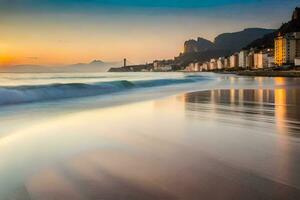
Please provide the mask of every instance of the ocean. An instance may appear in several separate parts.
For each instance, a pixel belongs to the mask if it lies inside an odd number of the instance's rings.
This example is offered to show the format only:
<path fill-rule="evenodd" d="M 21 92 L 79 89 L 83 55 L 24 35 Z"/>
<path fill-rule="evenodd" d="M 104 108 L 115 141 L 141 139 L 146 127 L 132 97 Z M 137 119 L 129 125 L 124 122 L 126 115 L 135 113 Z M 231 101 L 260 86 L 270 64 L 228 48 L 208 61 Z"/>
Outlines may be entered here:
<path fill-rule="evenodd" d="M 248 77 L 208 73 L 177 73 L 0 73 L 0 200 L 16 199 L 20 200 L 71 199 L 90 200 L 106 199 L 110 200 L 121 199 L 151 200 L 156 199 L 250 199 L 300 199 L 300 78 L 288 78 Z"/>
<path fill-rule="evenodd" d="M 1 97 L 0 102 L 2 106 L 8 105 L 39 102 L 43 101 L 60 100 L 71 98 L 77 98 L 91 96 L 109 95 L 111 94 L 136 90 L 142 91 L 143 89 L 156 88 L 167 86 L 180 85 L 188 83 L 194 83 L 209 80 L 211 77 L 199 75 L 189 75 L 182 73 L 0 73 L 0 93 Z"/>

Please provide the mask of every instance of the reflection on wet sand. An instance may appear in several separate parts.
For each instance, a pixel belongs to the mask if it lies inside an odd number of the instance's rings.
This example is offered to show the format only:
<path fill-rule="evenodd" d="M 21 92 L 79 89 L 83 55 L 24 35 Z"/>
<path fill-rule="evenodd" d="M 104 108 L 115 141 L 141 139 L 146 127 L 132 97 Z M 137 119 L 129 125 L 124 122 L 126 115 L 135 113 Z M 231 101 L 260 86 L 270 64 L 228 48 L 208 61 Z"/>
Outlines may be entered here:
<path fill-rule="evenodd" d="M 244 199 L 248 200 L 257 199 L 294 199 L 300 196 L 300 192 L 295 188 L 266 179 L 260 177 L 245 171 L 233 168 L 202 154 L 194 155 L 197 153 L 184 148 L 176 154 L 181 158 L 178 162 L 179 157 L 170 158 L 163 154 L 161 160 L 150 155 L 137 155 L 137 152 L 129 153 L 102 151 L 90 152 L 64 165 L 55 172 L 42 171 L 37 177 L 33 177 L 27 185 L 28 189 L 32 195 L 33 199 L 41 199 L 49 200 L 56 199 L 60 200 L 69 199 L 83 200 L 88 199 L 94 200 L 101 199 L 113 200 L 120 199 L 145 200 L 162 199 L 160 200 L 177 199 L 228 199 Z"/>
<path fill-rule="evenodd" d="M 300 137 L 300 89 L 292 89 L 277 88 L 273 89 L 224 89 L 191 93 L 185 95 L 185 100 L 187 103 L 186 110 L 198 111 L 198 115 L 206 110 L 207 115 L 201 115 L 201 117 L 208 117 L 215 114 L 233 115 L 232 119 L 227 118 L 222 120 L 232 122 L 232 120 L 238 117 L 245 119 L 245 122 L 258 121 L 264 121 L 276 124 L 278 133 L 292 135 L 296 137 Z"/>
<path fill-rule="evenodd" d="M 280 79 L 275 82 L 280 86 L 273 89 L 222 89 L 197 92 L 150 101 L 100 109 L 90 110 L 61 116 L 15 132 L 0 140 L 0 186 L 6 186 L 10 194 L 1 194 L 4 190 L 0 187 L 0 199 L 9 200 L 97 200 L 101 199 L 108 200 L 174 200 L 178 199 L 191 200 L 202 199 L 225 200 L 239 199 L 248 200 L 258 199 L 271 200 L 293 200 L 300 199 L 300 145 L 299 141 L 300 119 L 299 113 L 300 91 L 295 87 L 284 88 L 285 80 Z M 238 79 L 232 78 L 230 83 L 235 84 Z M 264 79 L 257 79 L 263 86 Z"/>

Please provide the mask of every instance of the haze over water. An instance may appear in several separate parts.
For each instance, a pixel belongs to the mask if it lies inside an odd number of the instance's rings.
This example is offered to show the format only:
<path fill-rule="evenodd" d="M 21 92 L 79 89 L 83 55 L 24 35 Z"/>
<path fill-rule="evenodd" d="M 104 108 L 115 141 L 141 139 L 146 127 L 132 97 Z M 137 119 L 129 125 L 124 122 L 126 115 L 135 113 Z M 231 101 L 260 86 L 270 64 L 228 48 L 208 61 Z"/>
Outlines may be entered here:
<path fill-rule="evenodd" d="M 300 121 L 300 80 L 296 78 L 263 78 L 241 77 L 230 75 L 167 73 L 124 74 L 96 74 L 92 77 L 85 74 L 48 74 L 40 76 L 36 74 L 21 74 L 13 77 L 8 74 L 1 74 L 1 94 L 18 95 L 22 101 L 8 104 L 2 101 L 0 119 L 0 199 L 50 199 L 112 199 L 223 199 L 300 199 L 300 193 L 300 147 L 299 143 Z M 73 87 L 84 87 L 89 89 L 89 97 L 82 98 L 78 93 L 74 96 Z M 36 96 L 30 103 L 25 98 L 28 93 Z M 95 93 L 100 86 L 106 88 L 107 93 Z M 5 79 L 14 84 L 7 85 L 3 84 Z M 61 92 L 69 97 L 62 98 Z M 14 82 L 10 80 L 20 77 Z"/>

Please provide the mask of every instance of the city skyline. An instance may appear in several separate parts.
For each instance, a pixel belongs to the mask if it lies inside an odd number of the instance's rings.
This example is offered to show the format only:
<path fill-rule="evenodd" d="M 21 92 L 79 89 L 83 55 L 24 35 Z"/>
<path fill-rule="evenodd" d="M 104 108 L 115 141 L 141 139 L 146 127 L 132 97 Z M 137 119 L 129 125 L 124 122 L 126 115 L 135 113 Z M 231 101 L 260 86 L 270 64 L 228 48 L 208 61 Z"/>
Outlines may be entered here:
<path fill-rule="evenodd" d="M 143 63 L 157 59 L 172 58 L 182 52 L 184 41 L 192 38 L 201 37 L 212 40 L 217 35 L 226 32 L 232 32 L 252 27 L 271 28 L 278 28 L 284 22 L 289 20 L 291 11 L 297 6 L 297 1 L 292 0 L 284 2 L 280 0 L 244 1 L 237 0 L 212 2 L 208 1 L 185 1 L 184 5 L 181 1 L 96 1 L 65 0 L 61 1 L 46 1 L 24 0 L 6 1 L 0 0 L 1 5 L 1 24 L 3 32 L 0 41 L 0 66 L 24 64 L 55 65 L 69 64 L 81 62 L 88 62 L 95 59 L 100 59 L 106 61 L 120 61 L 125 57 L 133 63 Z M 253 11 L 255 8 L 255 16 Z"/>

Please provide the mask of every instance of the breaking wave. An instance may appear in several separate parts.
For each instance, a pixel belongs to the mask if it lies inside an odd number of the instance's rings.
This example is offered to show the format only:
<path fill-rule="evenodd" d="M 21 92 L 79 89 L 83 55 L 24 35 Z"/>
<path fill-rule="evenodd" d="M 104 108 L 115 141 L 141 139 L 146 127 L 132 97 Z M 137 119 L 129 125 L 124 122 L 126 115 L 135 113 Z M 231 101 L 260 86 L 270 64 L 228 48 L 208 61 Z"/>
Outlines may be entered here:
<path fill-rule="evenodd" d="M 43 101 L 57 100 L 61 99 L 93 96 L 109 94 L 113 93 L 142 88 L 147 88 L 165 86 L 178 84 L 191 83 L 206 80 L 210 78 L 202 76 L 186 76 L 185 78 L 177 79 L 163 79 L 149 80 L 129 81 L 125 80 L 117 81 L 106 82 L 90 83 L 91 84 L 83 83 L 78 83 L 56 84 L 44 85 L 22 86 L 4 87 L 0 87 L 0 105 L 18 104 L 25 103 Z"/>

